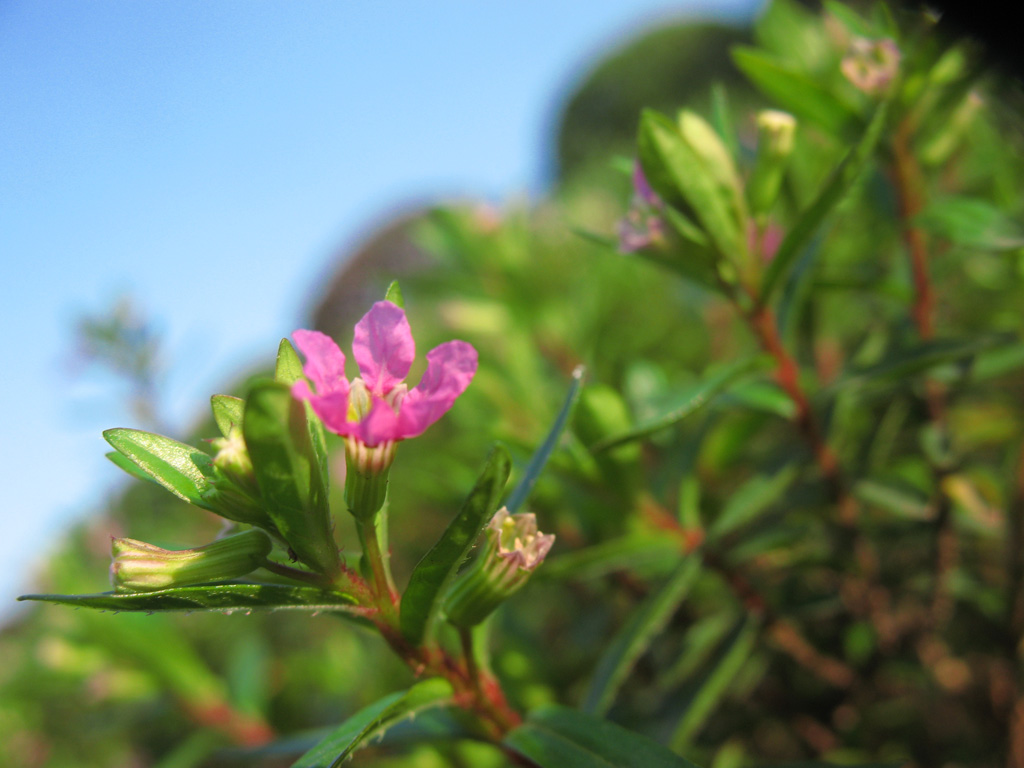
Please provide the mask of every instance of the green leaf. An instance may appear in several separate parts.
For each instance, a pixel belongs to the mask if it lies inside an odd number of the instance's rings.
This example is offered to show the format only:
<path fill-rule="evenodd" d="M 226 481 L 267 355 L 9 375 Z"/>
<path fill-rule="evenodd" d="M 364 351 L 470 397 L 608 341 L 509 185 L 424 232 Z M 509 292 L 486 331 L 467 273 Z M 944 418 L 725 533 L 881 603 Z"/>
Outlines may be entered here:
<path fill-rule="evenodd" d="M 40 601 L 101 610 L 135 612 L 263 610 L 350 611 L 355 598 L 351 596 L 308 586 L 240 583 L 178 587 L 143 593 L 117 593 L 113 592 L 78 595 L 23 595 L 18 600 Z"/>
<path fill-rule="evenodd" d="M 798 464 L 791 464 L 772 474 L 760 474 L 752 478 L 730 496 L 722 511 L 709 528 L 707 534 L 710 542 L 721 538 L 750 522 L 777 502 L 796 478 L 799 471 Z"/>
<path fill-rule="evenodd" d="M 891 101 L 887 99 L 879 105 L 859 140 L 849 151 L 823 186 L 813 203 L 800 214 L 783 239 L 764 276 L 761 288 L 760 301 L 766 303 L 815 234 L 826 217 L 853 187 L 870 160 L 885 127 Z"/>
<path fill-rule="evenodd" d="M 730 405 L 734 403 L 750 409 L 779 416 L 788 420 L 794 418 L 796 411 L 796 407 L 791 397 L 773 381 L 767 381 L 749 380 L 735 385 L 720 396 L 722 402 Z"/>
<path fill-rule="evenodd" d="M 330 576 L 338 572 L 340 564 L 332 534 L 326 477 L 308 424 L 306 406 L 291 395 L 290 387 L 280 382 L 264 382 L 253 387 L 246 402 L 243 421 L 243 433 L 266 510 L 276 527 L 298 557 L 316 571 Z"/>
<path fill-rule="evenodd" d="M 398 280 L 393 280 L 390 284 L 386 292 L 384 300 L 392 303 L 404 309 L 404 300 Z"/>
<path fill-rule="evenodd" d="M 1024 343 L 1018 342 L 1001 345 L 995 349 L 981 353 L 974 360 L 971 372 L 971 379 L 976 382 L 1003 375 L 1024 367 Z"/>
<path fill-rule="evenodd" d="M 672 748 L 678 751 L 687 746 L 719 703 L 754 649 L 758 628 L 758 620 L 752 616 L 740 620 L 733 632 L 705 672 L 701 681 L 673 734 L 671 741 Z"/>
<path fill-rule="evenodd" d="M 904 384 L 908 378 L 938 366 L 954 363 L 967 363 L 984 350 L 1003 345 L 1011 337 L 999 334 L 958 340 L 931 340 L 910 348 L 890 350 L 885 359 L 877 364 L 847 372 L 827 389 L 836 391 L 851 387 L 864 388 L 870 386 Z"/>
<path fill-rule="evenodd" d="M 543 768 L 679 768 L 696 768 L 693 764 L 651 739 L 603 719 L 561 706 L 546 706 L 530 713 L 523 724 L 509 732 L 504 739 L 505 745 Z"/>
<path fill-rule="evenodd" d="M 445 592 L 486 524 L 495 512 L 511 469 L 511 461 L 505 448 L 499 445 L 492 450 L 484 469 L 458 515 L 450 524 L 440 539 L 415 567 L 402 598 L 400 619 L 401 629 L 408 642 L 415 646 L 420 645 L 428 634 L 439 610 Z"/>
<path fill-rule="evenodd" d="M 615 251 L 619 250 L 619 239 L 615 237 L 595 232 L 580 226 L 571 226 L 570 231 L 575 235 L 583 239 L 596 245 L 608 248 Z"/>
<path fill-rule="evenodd" d="M 240 428 L 242 424 L 245 402 L 242 398 L 220 394 L 211 396 L 211 406 L 217 426 L 226 438 L 233 427 Z"/>
<path fill-rule="evenodd" d="M 572 381 L 563 404 L 552 425 L 544 441 L 533 454 L 521 480 L 507 500 L 505 505 L 510 513 L 516 513 L 525 502 L 548 460 L 558 445 L 562 434 L 572 415 L 578 400 L 585 371 L 584 366 L 577 366 L 572 375 Z"/>
<path fill-rule="evenodd" d="M 648 596 L 608 646 L 598 664 L 584 700 L 583 709 L 593 714 L 604 715 L 610 708 L 619 689 L 639 659 L 649 647 L 651 642 L 664 628 L 685 599 L 701 572 L 701 561 L 699 555 L 691 552 L 678 566 L 664 586 Z"/>
<path fill-rule="evenodd" d="M 683 393 L 680 404 L 672 408 L 662 415 L 646 422 L 622 434 L 606 438 L 591 446 L 590 450 L 594 453 L 608 450 L 624 443 L 641 439 L 675 424 L 699 410 L 710 402 L 713 397 L 721 392 L 742 375 L 765 366 L 765 359 L 759 356 L 742 360 L 729 365 L 695 384 Z"/>
<path fill-rule="evenodd" d="M 105 455 L 111 462 L 124 471 L 136 478 L 159 485 L 161 484 L 151 475 L 143 470 L 136 464 L 124 455 L 116 451 L 106 452 Z"/>
<path fill-rule="evenodd" d="M 631 534 L 547 559 L 543 568 L 538 571 L 536 577 L 543 579 L 583 581 L 598 579 L 616 571 L 628 571 L 639 575 L 648 576 L 667 573 L 678 560 L 680 553 L 680 543 L 671 536 L 645 534 Z"/>
<path fill-rule="evenodd" d="M 865 503 L 877 506 L 901 517 L 923 521 L 931 519 L 935 514 L 934 509 L 930 506 L 926 497 L 905 487 L 897 487 L 877 480 L 861 480 L 854 486 L 853 491 L 856 498 Z"/>
<path fill-rule="evenodd" d="M 790 112 L 803 121 L 813 123 L 831 135 L 840 138 L 848 135 L 860 122 L 860 116 L 852 107 L 839 100 L 833 93 L 801 72 L 758 49 L 740 46 L 731 50 L 733 59 L 737 66 L 759 90 L 783 110 Z"/>
<path fill-rule="evenodd" d="M 716 131 L 732 157 L 740 157 L 739 144 L 730 106 L 726 86 L 720 82 L 715 82 L 711 88 L 712 114 L 712 122 Z"/>
<path fill-rule="evenodd" d="M 290 386 L 303 377 L 302 365 L 300 357 L 288 339 L 284 338 L 280 342 L 276 359 L 274 380 Z"/>
<path fill-rule="evenodd" d="M 981 250 L 998 251 L 1015 250 L 1024 247 L 1024 233 L 1020 226 L 987 200 L 962 196 L 951 196 L 943 198 L 933 199 L 915 219 L 916 223 L 933 233 L 960 245 Z"/>
<path fill-rule="evenodd" d="M 391 727 L 404 720 L 413 718 L 418 714 L 431 709 L 452 705 L 453 693 L 451 685 L 440 677 L 419 682 L 406 691 L 391 694 L 362 709 L 351 717 L 293 764 L 291 768 L 336 768 L 348 757 L 371 740 L 382 735 Z"/>
<path fill-rule="evenodd" d="M 212 460 L 210 456 L 196 448 L 163 436 L 134 429 L 117 428 L 104 431 L 103 435 L 109 444 L 151 478 L 178 497 L 199 507 L 210 509 L 209 505 L 202 500 L 202 494 L 210 488 L 207 476 L 212 470 Z"/>
<path fill-rule="evenodd" d="M 653 188 L 669 202 L 681 199 L 688 205 L 721 254 L 733 255 L 745 252 L 745 237 L 741 230 L 743 225 L 737 218 L 735 192 L 709 160 L 710 155 L 719 156 L 720 152 L 705 152 L 693 145 L 667 117 L 651 110 L 645 110 L 641 118 L 638 147 L 642 167 Z M 709 127 L 707 134 L 714 135 Z"/>

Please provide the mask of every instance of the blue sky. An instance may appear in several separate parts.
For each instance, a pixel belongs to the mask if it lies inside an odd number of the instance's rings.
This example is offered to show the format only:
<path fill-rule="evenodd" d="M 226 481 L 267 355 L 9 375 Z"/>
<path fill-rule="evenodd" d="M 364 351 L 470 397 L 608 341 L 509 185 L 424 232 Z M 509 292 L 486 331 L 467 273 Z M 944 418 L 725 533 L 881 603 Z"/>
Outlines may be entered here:
<path fill-rule="evenodd" d="M 0 383 L 4 402 L 0 456 L 6 500 L 0 513 L 0 616 L 18 592 L 31 588 L 31 565 L 68 523 L 98 508 L 122 477 L 104 458 L 103 428 L 133 425 L 104 376 L 74 371 L 72 324 L 81 313 L 99 311 L 127 295 L 157 322 L 166 344 L 164 403 L 169 420 L 183 433 L 221 384 L 244 365 L 271 357 L 278 341 L 301 323 L 304 307 L 337 252 L 402 203 L 445 196 L 504 200 L 543 192 L 550 126 L 560 99 L 593 61 L 627 36 L 667 18 L 691 15 L 744 19 L 752 14 L 759 0 L 564 0 L 518 0 L 506 3 L 432 0 L 239 1 L 181 0 L 0 0 L 0 319 L 7 361 Z"/>

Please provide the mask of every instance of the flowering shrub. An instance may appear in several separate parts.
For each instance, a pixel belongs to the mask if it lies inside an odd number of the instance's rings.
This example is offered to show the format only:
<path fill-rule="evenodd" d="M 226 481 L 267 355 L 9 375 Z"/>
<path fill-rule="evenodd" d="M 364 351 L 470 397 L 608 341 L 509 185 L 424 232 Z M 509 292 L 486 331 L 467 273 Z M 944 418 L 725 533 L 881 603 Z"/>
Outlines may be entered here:
<path fill-rule="evenodd" d="M 937 38 L 928 19 L 878 6 L 866 16 L 834 3 L 819 17 L 790 2 L 775 2 L 757 25 L 758 47 L 740 47 L 733 57 L 772 107 L 737 119 L 721 91 L 709 110 L 641 114 L 635 156 L 622 162 L 632 199 L 560 198 L 560 211 L 586 223 L 588 239 L 569 234 L 547 207 L 523 216 L 435 210 L 419 235 L 441 261 L 429 275 L 402 280 L 429 313 L 416 333 L 447 340 L 430 352 L 419 385 L 405 386 L 416 354 L 397 284 L 357 323 L 352 352 L 360 375 L 349 379 L 343 352 L 323 329 L 293 335 L 306 361 L 282 341 L 273 378 L 251 382 L 242 398 L 214 395 L 213 412 L 222 434 L 206 450 L 138 430 L 109 430 L 115 463 L 231 523 L 231 532 L 195 549 L 173 551 L 124 538 L 114 540 L 113 592 L 33 598 L 111 611 L 291 611 L 335 617 L 346 623 L 329 637 L 346 648 L 335 668 L 323 653 L 303 678 L 293 667 L 280 694 L 310 699 L 329 669 L 350 685 L 340 723 L 305 739 L 274 744 L 268 723 L 230 708 L 230 697 L 208 681 L 200 707 L 183 684 L 174 689 L 196 721 L 230 739 L 236 750 L 209 747 L 209 764 L 335 766 L 362 748 L 370 761 L 417 749 L 403 764 L 565 767 L 812 764 L 1024 766 L 1020 649 L 1024 631 L 1024 475 L 1021 463 L 1024 231 L 1019 222 L 1024 150 L 997 107 L 1001 85 L 962 47 Z M 370 701 L 351 692 L 383 680 Z M 380 642 L 364 651 L 360 631 Z M 470 489 L 457 512 L 451 496 Z"/>

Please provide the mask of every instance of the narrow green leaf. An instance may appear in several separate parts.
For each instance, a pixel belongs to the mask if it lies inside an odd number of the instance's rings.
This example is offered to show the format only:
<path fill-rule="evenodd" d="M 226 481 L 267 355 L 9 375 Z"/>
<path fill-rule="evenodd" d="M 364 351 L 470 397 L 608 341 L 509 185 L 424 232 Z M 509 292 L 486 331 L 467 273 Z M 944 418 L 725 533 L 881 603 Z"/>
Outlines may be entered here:
<path fill-rule="evenodd" d="M 891 350 L 883 361 L 867 367 L 847 372 L 828 389 L 834 392 L 851 387 L 864 388 L 868 386 L 891 385 L 905 382 L 908 378 L 938 366 L 954 363 L 967 363 L 984 350 L 1003 346 L 1010 337 L 1003 335 L 991 335 L 960 340 L 932 340 L 910 348 Z"/>
<path fill-rule="evenodd" d="M 712 114 L 712 121 L 716 131 L 732 157 L 740 157 L 739 145 L 729 103 L 727 90 L 724 84 L 716 81 L 711 88 Z"/>
<path fill-rule="evenodd" d="M 833 136 L 842 138 L 860 123 L 860 116 L 852 107 L 839 100 L 833 93 L 801 72 L 758 49 L 739 46 L 731 50 L 733 59 L 737 66 L 759 90 L 782 109 L 793 114 L 803 121 L 813 123 Z"/>
<path fill-rule="evenodd" d="M 537 572 L 536 578 L 558 580 L 584 581 L 598 579 L 617 571 L 627 571 L 644 576 L 653 576 L 667 573 L 678 560 L 680 553 L 679 543 L 670 536 L 645 534 L 630 534 L 564 554 L 560 554 L 545 561 L 544 567 Z"/>
<path fill-rule="evenodd" d="M 303 376 L 301 360 L 289 340 L 285 338 L 280 341 L 276 360 L 274 380 L 290 386 Z"/>
<path fill-rule="evenodd" d="M 765 304 L 769 301 L 773 292 L 788 273 L 796 260 L 811 240 L 826 217 L 852 188 L 867 165 L 883 132 L 891 101 L 887 99 L 879 105 L 859 140 L 849 151 L 824 185 L 813 203 L 803 211 L 786 234 L 764 276 L 761 288 L 760 300 Z"/>
<path fill-rule="evenodd" d="M 428 634 L 439 610 L 445 592 L 486 524 L 495 512 L 511 469 L 511 461 L 507 452 L 500 444 L 492 450 L 484 469 L 458 515 L 450 524 L 440 539 L 415 567 L 402 598 L 400 619 L 401 629 L 406 639 L 414 646 L 418 646 Z"/>
<path fill-rule="evenodd" d="M 717 540 L 747 524 L 776 503 L 797 477 L 800 468 L 795 464 L 791 464 L 772 474 L 759 474 L 748 481 L 731 496 L 722 511 L 709 528 L 707 533 L 709 541 Z"/>
<path fill-rule="evenodd" d="M 40 601 L 101 610 L 132 612 L 263 610 L 289 609 L 311 611 L 347 611 L 356 600 L 352 596 L 308 586 L 241 583 L 227 583 L 172 588 L 144 593 L 117 593 L 113 592 L 78 595 L 22 595 L 18 600 Z"/>
<path fill-rule="evenodd" d="M 388 729 L 404 720 L 413 718 L 419 713 L 440 707 L 448 706 L 453 703 L 453 693 L 450 683 L 440 678 L 433 678 L 415 684 L 407 691 L 391 694 L 364 708 L 352 716 L 293 764 L 291 768 L 336 768 L 348 757 L 371 740 L 384 734 Z"/>
<path fill-rule="evenodd" d="M 1024 342 L 1011 342 L 979 354 L 974 360 L 971 372 L 971 379 L 976 382 L 1000 376 L 1024 367 Z"/>
<path fill-rule="evenodd" d="M 670 742 L 673 749 L 679 751 L 686 747 L 704 724 L 723 697 L 754 649 L 758 628 L 758 620 L 752 616 L 740 620 L 735 630 L 727 640 L 705 673 L 698 688 L 676 728 Z"/>
<path fill-rule="evenodd" d="M 877 480 L 861 480 L 854 487 L 853 491 L 856 498 L 865 503 L 877 506 L 904 518 L 919 520 L 930 520 L 934 514 L 934 509 L 930 506 L 926 497 L 906 487 L 897 487 Z"/>
<path fill-rule="evenodd" d="M 729 391 L 720 396 L 723 403 L 730 405 L 734 403 L 750 409 L 776 415 L 788 420 L 794 418 L 796 412 L 796 408 L 791 397 L 782 390 L 775 382 L 763 380 L 748 380 L 729 388 Z"/>
<path fill-rule="evenodd" d="M 233 427 L 241 427 L 243 418 L 245 402 L 242 398 L 220 394 L 216 394 L 211 397 L 211 406 L 218 428 L 226 438 Z"/>
<path fill-rule="evenodd" d="M 317 571 L 329 575 L 337 573 L 340 566 L 337 549 L 332 534 L 326 477 L 308 425 L 305 404 L 292 397 L 290 387 L 280 382 L 264 382 L 253 387 L 246 402 L 243 420 L 243 432 L 266 511 L 286 541 L 301 560 Z"/>
<path fill-rule="evenodd" d="M 607 438 L 591 446 L 591 451 L 595 453 L 607 450 L 627 442 L 639 440 L 675 424 L 699 410 L 710 402 L 713 397 L 721 392 L 742 375 L 764 366 L 764 359 L 759 356 L 741 360 L 722 369 L 694 385 L 686 391 L 680 404 L 659 417 L 650 420 L 625 433 Z"/>
<path fill-rule="evenodd" d="M 863 17 L 862 17 L 854 10 L 834 0 L 824 0 L 823 4 L 826 11 L 837 18 L 852 34 L 870 39 L 876 36 L 875 32 Z"/>
<path fill-rule="evenodd" d="M 606 720 L 564 707 L 552 705 L 530 712 L 524 723 L 507 734 L 504 740 L 505 745 L 543 768 L 675 768 L 696 768 L 693 764 L 651 739 Z"/>
<path fill-rule="evenodd" d="M 608 248 L 615 251 L 619 250 L 619 240 L 615 237 L 595 232 L 582 227 L 574 226 L 569 228 L 573 234 L 596 245 Z"/>
<path fill-rule="evenodd" d="M 151 478 L 178 497 L 197 506 L 210 509 L 202 499 L 202 495 L 209 487 L 207 476 L 212 469 L 212 460 L 210 456 L 196 448 L 163 436 L 134 429 L 117 428 L 104 431 L 103 435 L 109 444 Z"/>
<path fill-rule="evenodd" d="M 646 651 L 655 637 L 659 635 L 685 599 L 701 572 L 701 561 L 699 555 L 691 552 L 680 564 L 662 587 L 648 596 L 610 643 L 598 663 L 583 703 L 583 710 L 596 715 L 605 715 L 610 708 L 619 689 L 639 659 Z"/>
<path fill-rule="evenodd" d="M 393 280 L 389 285 L 385 295 L 385 300 L 390 302 L 404 309 L 404 301 L 401 289 L 398 280 Z"/>
<path fill-rule="evenodd" d="M 987 200 L 963 196 L 950 196 L 931 200 L 928 205 L 915 219 L 916 223 L 933 233 L 960 245 L 980 250 L 999 251 L 1016 250 L 1024 247 L 1024 233 L 1020 226 Z"/>
<path fill-rule="evenodd" d="M 562 434 L 572 415 L 578 400 L 585 371 L 584 366 L 577 366 L 572 375 L 572 381 L 563 404 L 552 425 L 544 441 L 533 454 L 521 480 L 507 500 L 505 505 L 510 513 L 516 513 L 525 502 L 548 460 L 558 445 Z"/>
<path fill-rule="evenodd" d="M 290 387 L 296 381 L 304 376 L 300 357 L 290 342 L 283 338 L 279 346 L 275 369 L 275 380 Z M 308 431 L 313 450 L 319 463 L 320 471 L 323 478 L 328 478 L 328 455 L 326 447 L 326 439 L 323 425 L 308 403 L 304 403 Z"/>

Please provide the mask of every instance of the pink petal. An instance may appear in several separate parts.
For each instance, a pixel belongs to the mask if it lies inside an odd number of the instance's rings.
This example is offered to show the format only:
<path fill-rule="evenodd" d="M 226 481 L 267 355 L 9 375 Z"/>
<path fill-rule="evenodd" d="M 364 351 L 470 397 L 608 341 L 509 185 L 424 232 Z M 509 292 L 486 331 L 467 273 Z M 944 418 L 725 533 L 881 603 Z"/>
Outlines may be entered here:
<path fill-rule="evenodd" d="M 359 367 L 362 378 L 370 392 L 380 397 L 386 394 L 406 377 L 415 355 L 415 347 L 410 328 L 404 311 L 396 305 L 387 301 L 376 302 L 356 326 L 353 343 L 353 353 Z"/>
<path fill-rule="evenodd" d="M 344 371 L 345 356 L 336 343 L 328 336 L 318 331 L 305 330 L 299 329 L 292 334 L 296 345 L 307 359 L 303 369 L 304 374 L 315 384 L 318 394 L 323 395 L 337 391 L 343 391 L 347 398 L 348 384 Z"/>
<path fill-rule="evenodd" d="M 305 380 L 296 381 L 292 388 L 292 394 L 295 398 L 308 401 L 316 414 L 321 420 L 329 431 L 345 436 L 351 433 L 352 429 L 347 419 L 349 401 L 347 380 L 342 379 L 345 387 L 324 395 L 317 395 L 312 392 Z"/>
<path fill-rule="evenodd" d="M 374 398 L 370 411 L 358 424 L 353 424 L 351 433 L 367 445 L 372 447 L 388 441 L 401 439 L 398 417 L 390 406 L 382 400 Z"/>
<path fill-rule="evenodd" d="M 420 434 L 449 410 L 457 397 L 466 389 L 473 377 L 477 368 L 478 359 L 476 350 L 468 343 L 456 340 L 443 343 L 427 354 L 428 367 L 420 383 L 406 395 L 401 404 L 399 416 L 399 429 L 402 438 L 414 437 Z"/>

